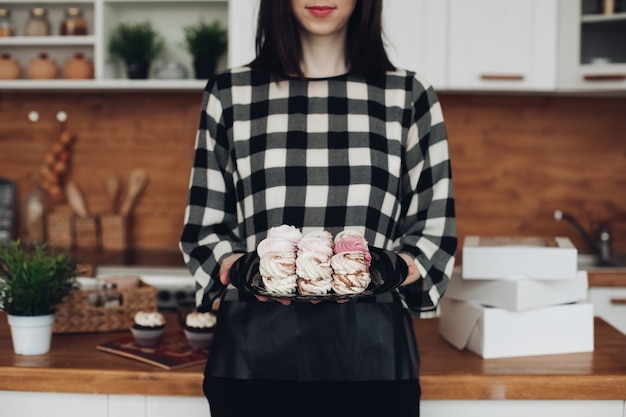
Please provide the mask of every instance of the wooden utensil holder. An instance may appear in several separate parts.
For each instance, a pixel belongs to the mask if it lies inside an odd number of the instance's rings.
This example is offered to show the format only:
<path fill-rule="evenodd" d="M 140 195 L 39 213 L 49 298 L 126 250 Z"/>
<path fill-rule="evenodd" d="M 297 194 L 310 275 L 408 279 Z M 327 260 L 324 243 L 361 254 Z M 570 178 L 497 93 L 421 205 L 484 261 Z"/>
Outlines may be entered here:
<path fill-rule="evenodd" d="M 98 221 L 97 217 L 89 217 L 85 218 L 77 217 L 74 219 L 75 239 L 76 247 L 80 249 L 96 249 L 99 247 L 98 240 L 99 235 L 98 230 Z"/>
<path fill-rule="evenodd" d="M 56 211 L 50 213 L 47 217 L 46 229 L 48 245 L 53 248 L 64 249 L 71 249 L 74 245 L 74 224 L 73 219 L 74 215 L 68 211 Z"/>
<path fill-rule="evenodd" d="M 104 250 L 120 251 L 128 248 L 128 231 L 129 223 L 127 218 L 116 215 L 102 215 L 100 219 L 101 245 Z"/>

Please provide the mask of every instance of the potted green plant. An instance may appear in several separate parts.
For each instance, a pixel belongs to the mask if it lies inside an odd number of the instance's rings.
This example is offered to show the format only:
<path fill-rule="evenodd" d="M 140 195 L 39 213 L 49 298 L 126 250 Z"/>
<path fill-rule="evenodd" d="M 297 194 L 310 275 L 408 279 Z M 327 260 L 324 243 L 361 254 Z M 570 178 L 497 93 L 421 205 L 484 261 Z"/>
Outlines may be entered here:
<path fill-rule="evenodd" d="M 148 78 L 151 62 L 165 50 L 165 43 L 164 39 L 160 33 L 156 31 L 150 21 L 139 23 L 128 23 L 124 22 L 117 25 L 112 31 L 109 42 L 109 49 L 110 53 L 123 59 L 126 65 L 127 73 L 129 79 L 144 79 Z"/>
<path fill-rule="evenodd" d="M 219 58 L 227 51 L 228 41 L 228 32 L 217 20 L 211 24 L 201 21 L 191 25 L 183 27 L 185 48 L 192 56 L 195 75 L 196 79 L 208 79 L 214 72 Z"/>
<path fill-rule="evenodd" d="M 11 241 L 5 246 L 0 246 L 0 308 L 6 311 L 11 331 L 14 349 L 17 354 L 32 355 L 49 352 L 55 309 L 70 292 L 78 287 L 77 276 L 77 260 L 66 253 L 53 254 L 44 243 L 25 245 L 18 241 Z"/>

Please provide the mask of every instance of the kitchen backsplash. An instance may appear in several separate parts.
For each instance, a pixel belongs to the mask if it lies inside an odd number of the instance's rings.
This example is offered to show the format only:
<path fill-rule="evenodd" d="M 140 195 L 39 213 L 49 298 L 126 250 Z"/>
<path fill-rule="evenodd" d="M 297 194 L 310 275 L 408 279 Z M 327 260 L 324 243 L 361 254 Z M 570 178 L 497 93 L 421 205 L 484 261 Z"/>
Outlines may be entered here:
<path fill-rule="evenodd" d="M 470 235 L 567 235 L 579 246 L 586 249 L 585 244 L 568 224 L 553 220 L 554 209 L 571 212 L 591 231 L 594 223 L 607 221 L 613 229 L 615 250 L 626 252 L 626 103 L 623 98 L 464 94 L 445 93 L 440 96 L 449 135 L 456 199 L 459 238 Z M 67 114 L 66 129 L 74 137 L 66 177 L 81 189 L 90 214 L 104 213 L 111 208 L 104 183 L 112 174 L 120 177 L 126 190 L 131 171 L 141 167 L 148 175 L 148 184 L 138 200 L 131 218 L 129 243 L 132 247 L 150 249 L 176 249 L 183 221 L 196 130 L 199 118 L 201 94 L 193 92 L 0 92 L 0 176 L 17 182 L 22 199 L 33 181 L 42 174 L 47 154 L 59 139 L 63 127 L 56 117 L 60 110 Z M 28 117 L 30 111 L 38 111 L 39 121 L 31 122 Z"/>

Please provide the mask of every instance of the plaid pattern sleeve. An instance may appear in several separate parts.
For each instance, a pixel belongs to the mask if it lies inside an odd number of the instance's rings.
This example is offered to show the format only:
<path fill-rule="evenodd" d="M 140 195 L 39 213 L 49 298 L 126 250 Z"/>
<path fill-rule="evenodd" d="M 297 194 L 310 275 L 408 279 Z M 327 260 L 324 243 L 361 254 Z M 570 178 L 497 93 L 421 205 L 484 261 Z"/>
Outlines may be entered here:
<path fill-rule="evenodd" d="M 230 254 L 247 251 L 237 237 L 237 215 L 233 198 L 234 192 L 230 160 L 227 131 L 222 114 L 223 109 L 219 97 L 219 87 L 214 78 L 208 82 L 204 92 L 199 127 L 197 132 L 194 157 L 189 187 L 189 197 L 185 214 L 185 223 L 179 246 L 182 251 L 184 260 L 194 277 L 198 286 L 197 299 L 200 303 L 205 296 L 220 292 L 224 288 L 219 279 L 219 267 L 221 259 Z"/>
<path fill-rule="evenodd" d="M 422 90 L 415 86 L 412 91 L 420 93 L 413 95 L 412 120 L 408 133 L 405 155 L 407 170 L 404 180 L 403 209 L 400 225 L 399 251 L 407 252 L 413 255 L 422 279 L 413 284 L 400 288 L 400 293 L 404 298 L 411 312 L 422 317 L 428 317 L 435 314 L 438 301 L 444 293 L 453 270 L 457 245 L 455 213 L 451 172 L 446 133 L 441 106 L 432 87 Z M 414 83 L 424 85 L 416 76 Z"/>
<path fill-rule="evenodd" d="M 348 228 L 361 231 L 372 246 L 409 253 L 415 258 L 424 279 L 401 290 L 407 305 L 413 313 L 432 310 L 443 293 L 452 270 L 456 241 L 451 175 L 446 134 L 439 102 L 432 88 L 411 72 L 395 71 L 377 79 L 367 79 L 351 74 L 325 79 L 275 81 L 267 71 L 242 67 L 219 74 L 210 80 L 205 91 L 190 184 L 189 198 L 180 245 L 184 257 L 198 284 L 200 298 L 220 287 L 217 281 L 220 259 L 234 252 L 253 251 L 270 228 L 282 224 L 294 225 L 305 233 L 323 228 L 334 234 Z"/>

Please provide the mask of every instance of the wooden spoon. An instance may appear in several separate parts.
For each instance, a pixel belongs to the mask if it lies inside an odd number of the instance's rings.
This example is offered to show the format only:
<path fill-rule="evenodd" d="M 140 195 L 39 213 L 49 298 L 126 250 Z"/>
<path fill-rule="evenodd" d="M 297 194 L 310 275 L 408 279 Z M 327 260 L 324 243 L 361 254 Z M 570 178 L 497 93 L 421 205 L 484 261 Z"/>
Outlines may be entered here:
<path fill-rule="evenodd" d="M 133 207 L 135 203 L 137 198 L 145 188 L 148 180 L 148 176 L 145 170 L 137 169 L 132 171 L 129 177 L 128 191 L 124 200 L 121 206 L 120 212 L 120 216 L 125 217 L 129 214 Z"/>
<path fill-rule="evenodd" d="M 116 175 L 112 175 L 106 178 L 105 185 L 105 190 L 109 199 L 110 207 L 112 213 L 117 214 L 118 202 L 120 196 L 121 186 L 120 178 Z"/>
<path fill-rule="evenodd" d="M 78 217 L 83 218 L 89 217 L 89 215 L 85 200 L 81 191 L 77 185 L 71 181 L 66 184 L 65 190 L 67 199 L 70 206 Z"/>

